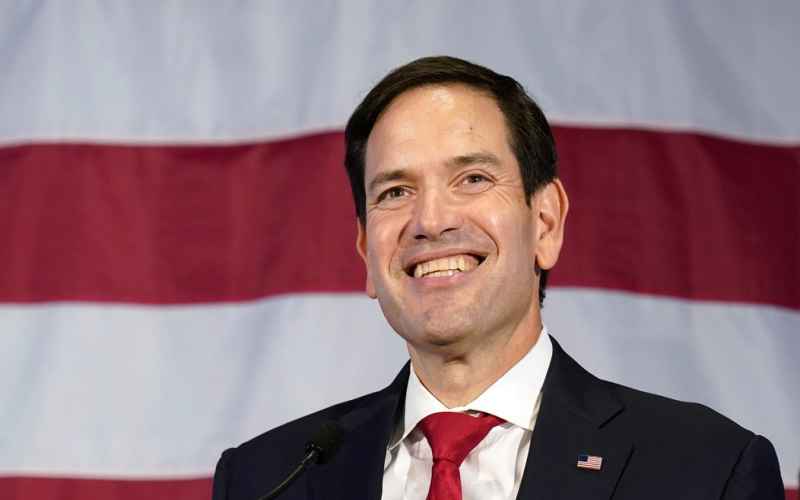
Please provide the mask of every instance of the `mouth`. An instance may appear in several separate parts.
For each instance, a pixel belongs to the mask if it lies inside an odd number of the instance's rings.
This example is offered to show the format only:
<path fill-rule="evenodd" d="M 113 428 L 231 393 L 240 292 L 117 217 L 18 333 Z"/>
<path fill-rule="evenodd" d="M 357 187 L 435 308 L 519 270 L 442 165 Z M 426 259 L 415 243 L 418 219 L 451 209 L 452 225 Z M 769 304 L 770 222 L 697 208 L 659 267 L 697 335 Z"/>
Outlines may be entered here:
<path fill-rule="evenodd" d="M 427 260 L 415 263 L 409 266 L 405 270 L 406 274 L 414 279 L 451 277 L 463 273 L 468 273 L 472 271 L 482 264 L 486 257 L 475 254 L 465 253 Z"/>

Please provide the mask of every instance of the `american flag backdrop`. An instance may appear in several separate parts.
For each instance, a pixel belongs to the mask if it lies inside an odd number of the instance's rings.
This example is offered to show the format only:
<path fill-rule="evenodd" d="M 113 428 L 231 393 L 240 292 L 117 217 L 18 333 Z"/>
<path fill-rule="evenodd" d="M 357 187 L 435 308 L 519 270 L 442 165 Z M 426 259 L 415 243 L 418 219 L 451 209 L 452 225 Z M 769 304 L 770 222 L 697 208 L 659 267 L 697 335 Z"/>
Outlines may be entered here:
<path fill-rule="evenodd" d="M 538 2 L 381 2 L 349 1 L 238 2 L 8 1 L 0 5 L 0 498 L 12 500 L 140 499 L 197 500 L 209 498 L 213 467 L 222 449 L 317 408 L 385 386 L 408 356 L 363 288 L 366 275 L 354 249 L 355 217 L 343 165 L 343 125 L 356 104 L 389 69 L 423 55 L 448 54 L 471 60 L 520 79 L 554 124 L 562 178 L 572 201 L 562 258 L 553 272 L 543 315 L 549 330 L 576 359 L 600 377 L 676 398 L 702 402 L 771 439 L 778 451 L 788 498 L 797 498 L 800 443 L 800 6 L 795 0 L 674 2 L 551 0 Z"/>

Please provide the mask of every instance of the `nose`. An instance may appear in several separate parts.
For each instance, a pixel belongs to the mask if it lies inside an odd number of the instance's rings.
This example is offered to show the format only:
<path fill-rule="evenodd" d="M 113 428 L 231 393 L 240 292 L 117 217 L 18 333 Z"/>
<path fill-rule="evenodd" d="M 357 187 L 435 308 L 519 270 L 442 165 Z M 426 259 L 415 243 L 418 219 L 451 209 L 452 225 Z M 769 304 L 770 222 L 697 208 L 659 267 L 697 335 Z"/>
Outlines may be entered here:
<path fill-rule="evenodd" d="M 448 199 L 447 194 L 440 191 L 431 189 L 422 192 L 416 197 L 411 228 L 414 239 L 434 241 L 441 239 L 445 233 L 459 229 L 462 224 L 462 216 L 457 206 Z"/>

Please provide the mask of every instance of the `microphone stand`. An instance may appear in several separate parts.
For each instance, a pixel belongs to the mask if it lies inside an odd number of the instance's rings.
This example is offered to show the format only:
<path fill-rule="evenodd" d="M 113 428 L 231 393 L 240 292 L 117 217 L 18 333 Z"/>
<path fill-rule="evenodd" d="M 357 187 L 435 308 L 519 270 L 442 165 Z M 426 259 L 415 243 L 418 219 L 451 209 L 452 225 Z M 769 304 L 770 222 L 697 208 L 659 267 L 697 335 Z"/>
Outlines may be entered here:
<path fill-rule="evenodd" d="M 321 449 L 312 443 L 307 447 L 307 452 L 301 461 L 283 481 L 272 490 L 258 499 L 259 500 L 272 500 L 278 497 L 304 470 L 309 465 L 317 462 Z"/>

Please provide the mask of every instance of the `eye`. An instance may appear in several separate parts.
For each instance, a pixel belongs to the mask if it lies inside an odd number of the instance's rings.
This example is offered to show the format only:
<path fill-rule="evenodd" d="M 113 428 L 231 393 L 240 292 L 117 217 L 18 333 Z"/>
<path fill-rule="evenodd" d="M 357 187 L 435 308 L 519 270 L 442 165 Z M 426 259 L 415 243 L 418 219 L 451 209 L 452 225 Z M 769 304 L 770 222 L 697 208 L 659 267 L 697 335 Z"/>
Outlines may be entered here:
<path fill-rule="evenodd" d="M 405 187 L 401 186 L 394 186 L 384 191 L 378 196 L 377 201 L 381 202 L 385 200 L 391 200 L 400 198 L 404 197 L 408 195 L 408 191 Z"/>
<path fill-rule="evenodd" d="M 474 184 L 488 181 L 489 179 L 485 176 L 481 174 L 470 174 L 465 177 L 462 182 L 464 184 Z"/>
<path fill-rule="evenodd" d="M 493 186 L 493 180 L 487 175 L 477 172 L 473 172 L 465 175 L 461 178 L 458 185 L 458 189 L 465 194 L 477 194 L 485 191 L 489 189 Z"/>

